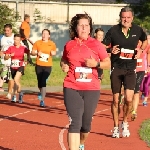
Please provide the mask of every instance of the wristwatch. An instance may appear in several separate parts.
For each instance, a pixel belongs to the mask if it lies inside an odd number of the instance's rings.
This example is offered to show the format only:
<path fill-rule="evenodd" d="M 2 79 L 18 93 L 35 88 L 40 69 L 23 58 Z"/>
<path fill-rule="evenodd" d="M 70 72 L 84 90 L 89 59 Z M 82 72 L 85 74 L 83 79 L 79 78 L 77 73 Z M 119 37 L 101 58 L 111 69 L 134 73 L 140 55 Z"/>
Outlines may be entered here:
<path fill-rule="evenodd" d="M 100 66 L 100 62 L 97 62 L 97 63 L 96 67 L 99 68 Z"/>

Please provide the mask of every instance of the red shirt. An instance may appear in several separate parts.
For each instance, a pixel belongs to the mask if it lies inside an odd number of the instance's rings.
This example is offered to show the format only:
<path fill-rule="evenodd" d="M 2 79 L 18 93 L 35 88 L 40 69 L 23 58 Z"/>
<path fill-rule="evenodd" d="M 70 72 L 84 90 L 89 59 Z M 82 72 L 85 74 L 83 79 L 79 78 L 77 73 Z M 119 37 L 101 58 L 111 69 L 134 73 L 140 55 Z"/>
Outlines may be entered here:
<path fill-rule="evenodd" d="M 85 64 L 85 59 L 93 57 L 96 61 L 102 60 L 108 57 L 108 55 L 105 48 L 100 42 L 93 38 L 89 37 L 88 40 L 83 40 L 81 43 L 76 37 L 75 39 L 68 42 L 66 44 L 64 48 L 64 50 L 62 58 L 68 62 L 69 62 L 69 70 L 64 80 L 64 87 L 70 88 L 78 90 L 99 90 L 100 88 L 97 69 L 96 67 L 88 69 L 92 69 L 88 72 L 92 71 L 92 73 L 86 78 L 90 78 L 88 82 L 79 82 L 79 79 L 77 82 L 76 73 L 77 68 L 81 67 L 85 67 L 87 68 Z M 91 82 L 90 80 L 91 78 Z"/>
<path fill-rule="evenodd" d="M 13 69 L 17 69 L 22 66 L 25 66 L 24 61 L 24 55 L 25 53 L 29 53 L 29 51 L 25 46 L 21 46 L 18 48 L 15 46 L 11 46 L 8 48 L 9 49 L 5 51 L 5 54 L 13 54 L 14 52 L 14 56 L 11 57 L 11 63 L 12 61 L 11 66 Z"/>

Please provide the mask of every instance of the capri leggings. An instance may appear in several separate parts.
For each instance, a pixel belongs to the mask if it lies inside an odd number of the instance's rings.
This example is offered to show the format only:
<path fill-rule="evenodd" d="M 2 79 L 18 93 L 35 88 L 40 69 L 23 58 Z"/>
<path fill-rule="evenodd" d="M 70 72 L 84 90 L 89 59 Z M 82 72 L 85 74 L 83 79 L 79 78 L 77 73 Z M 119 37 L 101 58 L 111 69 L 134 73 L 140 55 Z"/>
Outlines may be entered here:
<path fill-rule="evenodd" d="M 92 117 L 94 113 L 97 106 L 100 95 L 100 90 L 76 90 L 69 88 L 64 88 L 64 101 L 67 112 L 71 120 L 71 122 L 69 128 L 69 133 L 78 133 L 83 132 L 81 133 L 86 133 L 90 132 L 91 128 Z"/>
<path fill-rule="evenodd" d="M 42 66 L 36 65 L 35 68 L 36 73 L 38 82 L 38 88 L 46 87 L 46 81 L 48 78 L 51 72 L 52 68 L 51 66 Z"/>
<path fill-rule="evenodd" d="M 145 97 L 149 97 L 148 96 L 150 92 L 149 88 L 150 84 L 150 73 L 145 77 L 144 77 L 140 87 L 140 91 L 144 94 Z"/>
<path fill-rule="evenodd" d="M 140 86 L 144 77 L 145 73 L 145 71 L 138 71 L 140 72 L 136 72 L 136 83 L 134 91 L 135 95 L 137 92 L 138 94 L 140 90 Z"/>

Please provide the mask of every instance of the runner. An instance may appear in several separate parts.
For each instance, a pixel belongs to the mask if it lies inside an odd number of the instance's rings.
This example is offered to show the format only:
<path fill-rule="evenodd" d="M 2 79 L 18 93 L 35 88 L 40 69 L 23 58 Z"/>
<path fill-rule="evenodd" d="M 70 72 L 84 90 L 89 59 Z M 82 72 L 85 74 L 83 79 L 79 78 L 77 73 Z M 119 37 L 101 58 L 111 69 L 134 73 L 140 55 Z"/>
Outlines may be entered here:
<path fill-rule="evenodd" d="M 92 21 L 91 17 L 86 14 L 78 14 L 72 18 L 70 25 L 70 36 L 72 40 L 66 43 L 60 65 L 63 71 L 68 73 L 67 74 L 64 80 L 63 90 L 64 94 L 64 101 L 66 109 L 70 119 L 70 124 L 68 132 L 68 144 L 70 150 L 78 150 L 76 149 L 84 150 L 84 145 L 86 138 L 87 138 L 91 128 L 92 117 L 94 113 L 99 99 L 100 93 L 100 88 L 98 78 L 97 68 L 105 69 L 110 67 L 110 58 L 109 58 L 105 48 L 100 42 L 89 36 L 92 34 Z"/>
<path fill-rule="evenodd" d="M 34 43 L 32 52 L 30 53 L 34 56 L 37 56 L 36 61 L 36 65 L 35 69 L 37 77 L 38 83 L 38 87 L 40 91 L 42 98 L 40 102 L 40 106 L 43 107 L 45 106 L 44 101 L 46 93 L 46 81 L 51 73 L 52 67 L 52 56 L 56 55 L 56 46 L 54 42 L 50 40 L 50 31 L 48 29 L 44 29 L 42 32 L 42 40 L 38 40 L 38 41 Z"/>
<path fill-rule="evenodd" d="M 99 28 L 98 27 L 95 31 L 94 38 L 95 36 L 95 40 L 96 39 L 101 42 L 102 42 L 102 41 L 104 37 L 104 33 L 103 29 Z M 100 84 L 104 76 L 103 73 L 103 69 L 99 68 L 98 69 L 98 79 L 100 80 Z"/>
<path fill-rule="evenodd" d="M 29 48 L 28 40 L 29 42 L 30 40 L 29 41 L 30 33 L 30 24 L 29 26 L 30 20 L 30 16 L 27 14 L 24 15 L 24 20 L 21 25 L 20 29 L 20 33 L 22 38 L 22 41 L 27 48 L 28 50 Z M 34 65 L 34 63 L 32 61 L 31 56 L 28 61 L 30 64 L 30 65 Z"/>
<path fill-rule="evenodd" d="M 5 56 L 4 58 L 7 60 L 11 58 L 11 74 L 13 79 L 12 82 L 13 80 L 13 85 L 14 91 L 13 96 L 11 101 L 14 102 L 18 101 L 17 100 L 16 94 L 19 93 L 19 103 L 22 103 L 23 101 L 23 93 L 21 91 L 21 87 L 20 80 L 22 75 L 24 75 L 24 68 L 25 64 L 24 60 L 24 56 L 25 52 L 27 55 L 27 59 L 29 58 L 30 52 L 26 47 L 21 45 L 21 35 L 19 34 L 15 34 L 14 37 L 14 45 L 9 47 L 7 51 L 6 49 Z M 16 85 L 15 87 L 14 85 L 14 81 Z"/>
<path fill-rule="evenodd" d="M 8 93 L 6 97 L 9 99 L 11 99 L 11 94 L 13 89 L 12 85 L 13 87 L 13 81 L 10 75 L 10 69 L 11 59 L 5 60 L 4 59 L 4 53 L 8 48 L 9 46 L 13 45 L 14 41 L 14 34 L 12 32 L 12 26 L 11 24 L 8 24 L 4 25 L 4 35 L 2 35 L 0 41 L 1 57 L 1 69 L 0 73 L 1 71 L 0 78 L 0 91 L 4 91 L 2 87 L 3 87 L 3 83 L 6 82 L 8 82 Z"/>
<path fill-rule="evenodd" d="M 146 69 L 145 73 L 146 73 L 141 85 L 140 90 L 142 92 L 143 106 L 147 106 L 147 102 L 150 91 L 149 86 L 150 88 L 150 35 L 147 36 L 148 41 L 147 52 L 148 52 L 147 57 L 147 59 L 144 59 L 148 61 L 145 61 L 146 66 L 145 67 L 145 71 Z"/>
<path fill-rule="evenodd" d="M 123 121 L 121 124 L 122 132 L 122 136 L 124 137 L 128 137 L 130 136 L 130 132 L 128 128 L 129 127 L 127 119 L 129 114 L 131 113 L 133 96 L 134 95 L 134 91 L 136 80 L 136 74 L 135 72 L 137 60 L 136 60 L 140 55 L 142 51 L 146 48 L 147 44 L 147 37 L 145 33 L 142 29 L 142 28 L 132 23 L 134 15 L 132 9 L 128 7 L 125 7 L 121 9 L 120 16 L 120 22 L 119 24 L 114 26 L 107 32 L 105 37 L 103 41 L 103 43 L 107 46 L 111 44 L 112 48 L 111 59 L 111 87 L 113 95 L 113 100 L 111 108 L 114 122 L 114 128 L 113 132 L 112 137 L 115 137 L 119 138 L 119 115 L 120 111 L 119 102 L 119 93 L 121 93 L 122 82 L 124 86 L 124 94 L 125 94 L 123 110 L 124 111 L 123 116 Z M 138 42 L 139 40 L 142 42 L 141 46 L 138 50 L 137 48 Z"/>
<path fill-rule="evenodd" d="M 145 73 L 145 70 L 147 70 L 147 61 L 148 63 L 147 58 L 147 54 L 148 54 L 150 50 L 149 51 L 149 46 L 147 46 L 147 47 L 142 53 L 139 59 L 137 59 L 136 75 L 136 85 L 134 91 L 133 104 L 133 108 L 131 118 L 131 120 L 135 121 L 134 120 L 136 119 L 137 115 L 137 110 L 139 102 L 139 96 L 140 86 L 144 77 Z M 141 42 L 139 42 L 139 47 L 141 44 Z"/>

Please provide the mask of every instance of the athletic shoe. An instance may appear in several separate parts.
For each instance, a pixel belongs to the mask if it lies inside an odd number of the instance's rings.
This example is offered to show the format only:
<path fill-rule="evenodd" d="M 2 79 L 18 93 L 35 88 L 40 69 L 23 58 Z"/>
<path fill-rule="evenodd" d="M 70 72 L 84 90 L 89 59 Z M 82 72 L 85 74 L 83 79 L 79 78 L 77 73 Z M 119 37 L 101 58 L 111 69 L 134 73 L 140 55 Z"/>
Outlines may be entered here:
<path fill-rule="evenodd" d="M 137 117 L 137 113 L 133 110 L 131 116 L 131 120 L 134 121 Z"/>
<path fill-rule="evenodd" d="M 11 99 L 11 94 L 9 92 L 6 96 L 6 98 Z"/>
<path fill-rule="evenodd" d="M 122 136 L 125 137 L 129 137 L 130 136 L 130 132 L 128 128 L 129 127 L 128 122 L 122 122 L 121 126 L 122 130 Z"/>
<path fill-rule="evenodd" d="M 111 132 L 113 132 L 112 137 L 113 138 L 119 138 L 120 134 L 119 131 L 119 127 L 114 127 L 113 131 Z"/>
<path fill-rule="evenodd" d="M 0 88 L 0 92 L 4 92 L 4 89 L 2 88 Z"/>
<path fill-rule="evenodd" d="M 147 106 L 147 101 L 143 101 L 143 106 Z"/>
<path fill-rule="evenodd" d="M 42 100 L 42 96 L 40 92 L 38 94 L 38 100 L 42 101 L 40 100 Z"/>
<path fill-rule="evenodd" d="M 40 103 L 40 107 L 44 107 L 45 105 L 43 100 L 41 100 Z"/>
<path fill-rule="evenodd" d="M 23 93 L 21 91 L 19 94 L 19 103 L 23 103 Z"/>
<path fill-rule="evenodd" d="M 17 100 L 16 95 L 13 95 L 12 100 L 11 98 L 11 102 L 16 102 Z"/>
<path fill-rule="evenodd" d="M 84 150 L 84 145 L 80 145 L 79 148 L 79 150 Z"/>

